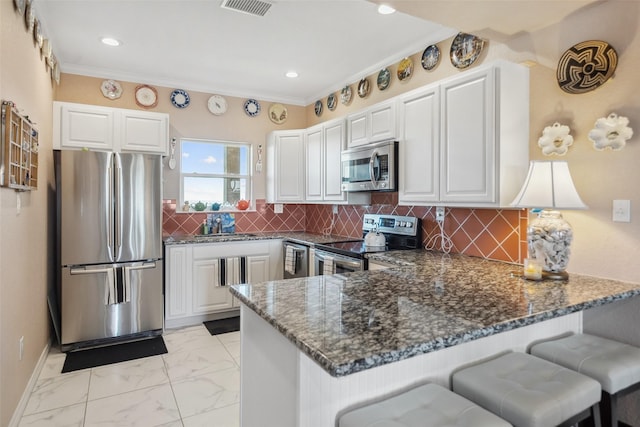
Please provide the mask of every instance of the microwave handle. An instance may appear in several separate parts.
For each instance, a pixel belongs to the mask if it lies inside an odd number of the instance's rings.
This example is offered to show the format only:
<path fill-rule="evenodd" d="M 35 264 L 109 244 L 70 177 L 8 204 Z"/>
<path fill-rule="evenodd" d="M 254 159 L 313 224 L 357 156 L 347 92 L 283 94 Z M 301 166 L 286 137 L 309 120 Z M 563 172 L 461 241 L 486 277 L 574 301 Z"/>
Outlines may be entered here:
<path fill-rule="evenodd" d="M 378 155 L 378 151 L 374 150 L 370 158 L 369 166 L 370 180 L 372 185 L 374 189 L 377 189 L 378 187 L 377 177 L 375 175 L 374 163 Z"/>

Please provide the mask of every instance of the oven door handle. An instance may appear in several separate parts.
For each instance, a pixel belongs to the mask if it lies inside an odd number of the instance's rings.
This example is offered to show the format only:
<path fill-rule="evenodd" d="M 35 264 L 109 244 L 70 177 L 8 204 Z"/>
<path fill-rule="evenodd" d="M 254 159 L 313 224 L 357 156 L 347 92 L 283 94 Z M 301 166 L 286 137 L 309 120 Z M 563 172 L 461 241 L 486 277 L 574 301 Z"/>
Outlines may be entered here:
<path fill-rule="evenodd" d="M 315 251 L 315 258 L 322 262 L 328 257 L 332 259 L 335 266 L 337 264 L 355 268 L 358 269 L 360 268 L 362 264 L 360 259 L 354 260 L 344 256 L 327 252 Z"/>
<path fill-rule="evenodd" d="M 374 189 L 378 189 L 378 180 L 375 174 L 375 166 L 374 168 L 375 161 L 378 156 L 378 151 L 374 150 L 370 158 L 369 165 L 370 180 L 372 185 Z"/>

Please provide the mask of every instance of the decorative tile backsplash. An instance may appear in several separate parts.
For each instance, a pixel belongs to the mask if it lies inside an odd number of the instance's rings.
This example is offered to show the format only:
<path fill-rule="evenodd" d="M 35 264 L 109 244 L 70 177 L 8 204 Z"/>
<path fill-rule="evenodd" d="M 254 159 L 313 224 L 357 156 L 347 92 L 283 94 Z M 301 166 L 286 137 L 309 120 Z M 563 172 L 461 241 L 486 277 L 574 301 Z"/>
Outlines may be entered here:
<path fill-rule="evenodd" d="M 274 214 L 273 205 L 257 199 L 255 211 L 235 212 L 235 232 L 246 232 L 303 231 L 320 234 L 329 234 L 348 237 L 361 237 L 363 213 L 376 213 L 415 216 L 422 219 L 422 235 L 423 245 L 435 239 L 436 251 L 440 249 L 439 227 L 435 220 L 435 207 L 411 206 L 397 206 L 397 193 L 372 193 L 372 204 L 364 206 L 354 205 L 338 206 L 338 214 L 332 214 L 332 205 L 324 205 L 284 204 L 283 214 Z M 443 230 L 450 240 L 452 245 L 451 253 L 459 253 L 501 261 L 521 263 L 527 254 L 526 233 L 528 214 L 525 210 L 452 208 L 446 208 Z M 165 235 L 200 234 L 203 222 L 207 217 L 206 213 L 176 213 L 176 200 L 163 200 L 163 231 Z"/>

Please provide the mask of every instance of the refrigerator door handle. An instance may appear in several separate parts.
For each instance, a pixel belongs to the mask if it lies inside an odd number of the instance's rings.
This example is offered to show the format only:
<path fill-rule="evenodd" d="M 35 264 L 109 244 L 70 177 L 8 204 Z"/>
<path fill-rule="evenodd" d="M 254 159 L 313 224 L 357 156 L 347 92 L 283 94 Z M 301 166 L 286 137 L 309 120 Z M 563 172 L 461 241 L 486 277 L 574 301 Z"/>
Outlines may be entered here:
<path fill-rule="evenodd" d="M 118 300 L 117 293 L 117 285 L 114 272 L 115 267 L 94 268 L 87 269 L 86 267 L 74 267 L 69 270 L 71 275 L 93 274 L 106 273 L 107 275 L 108 284 L 105 290 L 105 300 L 108 305 L 116 304 Z"/>
<path fill-rule="evenodd" d="M 131 271 L 135 271 L 140 270 L 156 268 L 156 262 L 146 262 L 141 265 L 127 266 L 123 267 L 124 271 L 123 278 L 123 283 L 124 295 L 123 302 L 131 302 Z"/>
<path fill-rule="evenodd" d="M 116 194 L 115 201 L 115 248 L 117 252 L 117 256 L 119 259 L 121 255 L 122 237 L 121 223 L 122 209 L 121 203 L 122 185 L 121 181 L 122 173 L 122 167 L 120 163 L 120 157 L 116 155 L 114 158 L 116 163 L 115 180 L 115 190 Z"/>
<path fill-rule="evenodd" d="M 115 259 L 116 254 L 114 244 L 114 219 L 113 214 L 108 216 L 107 223 L 107 243 L 109 251 L 111 251 L 111 260 Z M 107 170 L 107 176 L 110 179 L 107 179 L 108 185 L 108 198 L 107 202 L 110 209 L 113 209 L 114 203 L 114 184 L 112 179 L 113 175 L 113 168 L 109 167 Z"/>

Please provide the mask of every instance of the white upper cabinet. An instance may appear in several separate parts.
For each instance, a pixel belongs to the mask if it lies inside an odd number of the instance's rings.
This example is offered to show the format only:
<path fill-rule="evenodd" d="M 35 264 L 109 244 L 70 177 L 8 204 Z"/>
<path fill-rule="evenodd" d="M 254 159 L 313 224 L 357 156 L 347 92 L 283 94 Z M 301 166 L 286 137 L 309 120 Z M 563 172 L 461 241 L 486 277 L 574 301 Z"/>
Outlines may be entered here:
<path fill-rule="evenodd" d="M 134 110 L 130 110 L 71 103 L 54 102 L 54 114 L 53 149 L 93 149 L 113 151 L 149 152 L 151 153 L 168 154 L 169 114 Z"/>
<path fill-rule="evenodd" d="M 305 131 L 305 137 L 306 177 L 306 182 L 305 199 L 309 201 L 322 201 L 324 196 L 323 192 L 325 159 L 323 154 L 324 150 L 324 129 L 322 124 L 314 127 L 310 128 Z"/>
<path fill-rule="evenodd" d="M 526 67 L 503 61 L 498 61 L 401 96 L 398 101 L 400 124 L 399 204 L 420 204 L 477 207 L 507 207 L 519 190 L 528 170 L 529 106 L 529 72 Z"/>
<path fill-rule="evenodd" d="M 289 130 L 287 131 L 275 131 L 269 134 L 267 141 L 266 162 L 266 189 L 267 203 L 294 203 L 305 202 L 305 175 L 304 130 Z"/>
<path fill-rule="evenodd" d="M 375 105 L 357 113 L 352 114 L 347 117 L 347 147 L 351 148 L 374 142 L 397 138 L 395 100 L 389 100 Z"/>
<path fill-rule="evenodd" d="M 343 119 L 338 119 L 308 128 L 305 132 L 306 182 L 305 200 L 309 202 L 329 202 L 340 203 L 346 201 L 345 194 L 341 189 L 341 152 L 345 147 L 345 123 Z"/>
<path fill-rule="evenodd" d="M 400 133 L 398 170 L 399 176 L 398 191 L 399 203 L 411 205 L 416 204 L 434 203 L 439 201 L 440 164 L 440 85 L 432 85 L 406 94 L 400 97 L 398 101 L 398 117 Z"/>
<path fill-rule="evenodd" d="M 126 110 L 120 111 L 121 129 L 120 147 L 122 151 L 149 152 L 168 154 L 168 115 L 144 111 Z"/>
<path fill-rule="evenodd" d="M 495 119 L 495 69 L 491 68 L 466 73 L 441 85 L 442 100 L 441 121 L 442 125 L 441 132 L 441 202 L 457 202 L 492 203 L 496 202 L 496 147 L 495 128 L 498 123 Z"/>

